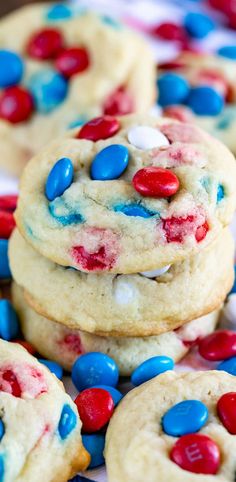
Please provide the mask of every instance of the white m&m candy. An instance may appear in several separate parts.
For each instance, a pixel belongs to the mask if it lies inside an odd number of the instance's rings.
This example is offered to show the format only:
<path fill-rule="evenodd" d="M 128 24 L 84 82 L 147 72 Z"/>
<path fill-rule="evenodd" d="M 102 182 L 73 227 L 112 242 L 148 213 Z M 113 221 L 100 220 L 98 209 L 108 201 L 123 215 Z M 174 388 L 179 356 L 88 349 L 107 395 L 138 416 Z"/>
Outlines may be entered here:
<path fill-rule="evenodd" d="M 161 131 L 156 128 L 151 127 L 147 126 L 134 126 L 129 130 L 128 135 L 128 140 L 130 144 L 137 148 L 146 150 L 147 149 L 151 149 L 153 148 L 169 146 L 169 142 L 167 138 Z"/>
<path fill-rule="evenodd" d="M 151 271 L 147 271 L 139 273 L 142 275 L 148 278 L 155 278 L 164 274 L 170 269 L 171 265 L 167 265 L 162 268 Z"/>

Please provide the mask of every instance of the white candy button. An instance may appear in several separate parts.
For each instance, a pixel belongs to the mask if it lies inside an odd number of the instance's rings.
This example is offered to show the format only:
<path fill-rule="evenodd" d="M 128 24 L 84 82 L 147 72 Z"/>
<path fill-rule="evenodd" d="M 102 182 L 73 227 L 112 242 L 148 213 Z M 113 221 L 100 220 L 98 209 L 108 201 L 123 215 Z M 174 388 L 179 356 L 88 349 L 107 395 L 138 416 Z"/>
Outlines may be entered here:
<path fill-rule="evenodd" d="M 151 271 L 147 271 L 139 273 L 142 275 L 148 278 L 155 278 L 162 275 L 168 271 L 171 266 L 172 265 L 166 265 L 168 266 L 164 266 L 163 268 Z"/>
<path fill-rule="evenodd" d="M 135 126 L 130 129 L 128 133 L 128 139 L 130 143 L 137 148 L 142 149 L 151 149 L 157 147 L 169 146 L 169 141 L 165 135 L 161 133 L 161 131 L 155 128 L 147 126 Z"/>
<path fill-rule="evenodd" d="M 116 303 L 123 305 L 125 305 L 131 303 L 137 294 L 136 288 L 129 282 L 125 279 L 119 276 L 115 279 L 114 284 L 114 292 L 113 292 L 115 299 Z"/>

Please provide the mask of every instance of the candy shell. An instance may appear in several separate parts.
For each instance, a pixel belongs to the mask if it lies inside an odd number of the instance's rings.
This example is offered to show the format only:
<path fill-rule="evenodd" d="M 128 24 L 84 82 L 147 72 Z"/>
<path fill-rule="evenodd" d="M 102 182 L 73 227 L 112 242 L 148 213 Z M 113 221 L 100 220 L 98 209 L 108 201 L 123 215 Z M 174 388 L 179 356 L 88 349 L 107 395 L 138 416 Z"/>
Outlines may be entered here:
<path fill-rule="evenodd" d="M 131 376 L 131 383 L 136 386 L 138 386 L 145 382 L 166 371 L 174 369 L 174 363 L 172 359 L 166 356 L 156 356 L 147 360 L 138 366 L 133 372 Z"/>
<path fill-rule="evenodd" d="M 186 16 L 184 20 L 184 24 L 185 28 L 190 36 L 197 39 L 201 39 L 205 37 L 212 31 L 215 29 L 215 23 L 210 16 L 197 12 L 191 12 L 186 15 Z"/>
<path fill-rule="evenodd" d="M 229 358 L 220 363 L 216 368 L 216 369 L 221 371 L 225 371 L 232 375 L 236 376 L 236 356 Z"/>
<path fill-rule="evenodd" d="M 77 424 L 77 416 L 76 414 L 68 404 L 65 404 L 63 407 L 60 419 L 58 426 L 58 431 L 60 436 L 62 440 L 65 440 L 70 434 L 73 431 Z"/>
<path fill-rule="evenodd" d="M 0 50 L 0 89 L 16 85 L 21 81 L 24 71 L 24 65 L 20 55 L 15 52 L 8 50 Z"/>
<path fill-rule="evenodd" d="M 108 391 L 112 397 L 114 404 L 114 406 L 118 405 L 118 404 L 123 397 L 123 395 L 120 391 L 113 387 L 106 385 L 96 385 L 91 388 L 99 388 Z"/>
<path fill-rule="evenodd" d="M 3 422 L 0 418 L 0 441 L 1 441 L 4 435 L 5 431 L 5 427 Z"/>
<path fill-rule="evenodd" d="M 189 93 L 190 89 L 188 82 L 185 78 L 181 76 L 174 73 L 166 73 L 159 78 L 157 83 L 159 91 L 158 103 L 163 107 L 170 105 L 174 105 L 184 103 Z"/>
<path fill-rule="evenodd" d="M 62 195 L 65 191 L 65 190 L 69 188 L 73 180 L 74 170 L 73 164 L 69 158 L 62 158 L 58 160 L 51 170 L 47 178 L 45 189 L 46 196 L 49 201 L 53 201 L 57 197 Z"/>
<path fill-rule="evenodd" d="M 90 469 L 98 467 L 104 464 L 105 462 L 103 454 L 105 445 L 105 435 L 101 433 L 99 434 L 83 434 L 82 437 L 82 442 L 85 448 L 91 456 L 91 460 L 88 468 Z"/>
<path fill-rule="evenodd" d="M 183 27 L 180 25 L 170 22 L 164 22 L 159 25 L 153 28 L 151 33 L 155 36 L 164 40 L 179 41 L 185 41 L 186 39 L 186 33 Z"/>
<path fill-rule="evenodd" d="M 58 3 L 58 4 L 53 5 L 48 9 L 47 14 L 47 19 L 51 21 L 64 20 L 65 20 L 72 17 L 72 12 L 68 5 L 62 3 Z"/>
<path fill-rule="evenodd" d="M 87 388 L 92 387 L 95 385 L 108 385 L 114 387 L 118 384 L 119 372 L 116 362 L 111 358 L 109 356 L 99 352 L 90 352 L 79 357 L 74 364 L 72 370 L 72 380 L 77 389 L 81 391 Z"/>
<path fill-rule="evenodd" d="M 71 48 L 64 49 L 58 56 L 55 63 L 57 69 L 65 78 L 70 79 L 73 75 L 86 71 L 89 66 L 89 58 L 87 50 L 85 48 L 73 47 L 69 47 Z"/>
<path fill-rule="evenodd" d="M 218 54 L 219 55 L 228 58 L 232 60 L 236 60 L 236 46 L 234 45 L 227 45 L 229 46 L 224 46 L 219 48 L 217 52 Z"/>
<path fill-rule="evenodd" d="M 6 211 L 9 212 L 13 212 L 16 208 L 17 201 L 18 197 L 17 195 L 0 195 L 0 210 Z"/>
<path fill-rule="evenodd" d="M 128 166 L 129 158 L 129 153 L 128 149 L 124 146 L 117 144 L 112 145 L 108 146 L 97 153 L 92 162 L 91 167 L 90 173 L 93 180 L 101 180 L 103 181 L 116 179 L 120 177 Z"/>
<path fill-rule="evenodd" d="M 128 134 L 128 140 L 130 144 L 137 148 L 145 150 L 160 147 L 169 146 L 169 142 L 167 138 L 161 131 L 156 128 L 145 126 L 138 125 L 129 129 Z"/>
<path fill-rule="evenodd" d="M 78 139 L 86 139 L 95 142 L 102 139 L 106 139 L 115 135 L 118 131 L 120 127 L 120 123 L 116 118 L 109 116 L 104 116 L 102 117 L 98 117 L 91 120 L 82 126 L 77 136 Z"/>
<path fill-rule="evenodd" d="M 19 324 L 17 315 L 10 301 L 6 299 L 1 299 L 0 302 L 0 337 L 5 340 L 9 341 L 13 339 L 19 335 Z"/>
<path fill-rule="evenodd" d="M 236 411 L 236 393 L 234 392 L 228 392 L 221 396 L 222 397 L 218 400 L 217 407 L 217 412 L 220 419 L 222 423 L 228 431 L 230 433 L 234 435 L 236 435 L 236 419 L 235 415 Z"/>
<path fill-rule="evenodd" d="M 201 86 L 192 88 L 187 99 L 187 104 L 197 115 L 204 116 L 214 116 L 219 115 L 222 110 L 224 106 L 224 99 L 222 95 L 216 90 L 211 87 L 207 86 Z"/>
<path fill-rule="evenodd" d="M 219 468 L 220 462 L 220 453 L 219 448 L 215 442 L 208 436 L 200 434 L 189 434 L 181 437 L 172 448 L 170 455 L 171 460 L 181 467 L 183 469 L 190 472 L 201 474 L 216 474 Z"/>
<path fill-rule="evenodd" d="M 43 114 L 47 114 L 57 108 L 64 100 L 67 94 L 68 89 L 68 85 L 66 80 L 61 74 L 54 70 L 49 68 L 44 70 L 40 70 L 34 73 L 29 79 L 28 84 L 28 88 L 34 100 L 35 106 L 38 111 Z"/>
<path fill-rule="evenodd" d="M 114 207 L 114 211 L 123 213 L 127 216 L 140 217 L 145 218 L 149 218 L 159 213 L 150 212 L 146 207 L 145 207 L 140 204 L 136 203 L 131 203 L 133 204 L 128 204 L 118 205 Z"/>
<path fill-rule="evenodd" d="M 114 408 L 114 403 L 112 397 L 108 391 L 102 389 L 96 388 L 88 388 L 80 393 L 75 400 L 82 424 L 82 428 L 84 432 L 90 433 L 98 431 L 106 425 L 109 421 L 112 415 Z"/>
<path fill-rule="evenodd" d="M 133 178 L 132 182 L 134 187 L 137 192 L 143 196 L 148 197 L 160 198 L 173 196 L 178 191 L 179 187 L 179 181 L 177 176 L 169 169 L 153 166 L 147 166 L 137 171 Z"/>
<path fill-rule="evenodd" d="M 170 269 L 171 265 L 167 265 L 162 268 L 156 270 L 150 271 L 141 272 L 140 274 L 148 278 L 155 278 L 164 274 Z"/>
<path fill-rule="evenodd" d="M 213 361 L 225 360 L 236 355 L 236 333 L 232 331 L 228 330 L 217 330 L 217 331 L 201 339 L 199 345 L 199 352 L 202 357 L 208 360 Z"/>
<path fill-rule="evenodd" d="M 4 239 L 0 239 L 0 279 L 7 279 L 11 278 L 11 273 L 8 256 L 8 240 Z"/>
<path fill-rule="evenodd" d="M 32 35 L 26 47 L 27 54 L 32 58 L 39 60 L 45 60 L 52 59 L 62 50 L 64 41 L 61 33 L 59 29 L 51 28 L 43 28 Z"/>
<path fill-rule="evenodd" d="M 15 124 L 27 121 L 31 116 L 34 110 L 34 104 L 33 99 L 30 93 L 25 89 L 21 87 L 17 86 L 13 86 L 8 88 L 4 90 L 0 96 L 0 118 L 1 118 L 13 124 Z"/>
<path fill-rule="evenodd" d="M 163 417 L 162 422 L 163 429 L 165 433 L 171 436 L 175 437 L 197 432 L 205 424 L 208 419 L 208 409 L 201 401 L 197 400 L 186 400 L 174 405 L 167 411 Z"/>
<path fill-rule="evenodd" d="M 8 239 L 10 236 L 15 226 L 15 221 L 12 213 L 6 211 L 0 210 L 0 238 L 3 239 Z"/>
<path fill-rule="evenodd" d="M 41 359 L 42 358 L 38 359 L 38 361 L 47 367 L 57 378 L 61 380 L 63 375 L 63 368 L 57 363 L 53 361 L 45 359 Z"/>

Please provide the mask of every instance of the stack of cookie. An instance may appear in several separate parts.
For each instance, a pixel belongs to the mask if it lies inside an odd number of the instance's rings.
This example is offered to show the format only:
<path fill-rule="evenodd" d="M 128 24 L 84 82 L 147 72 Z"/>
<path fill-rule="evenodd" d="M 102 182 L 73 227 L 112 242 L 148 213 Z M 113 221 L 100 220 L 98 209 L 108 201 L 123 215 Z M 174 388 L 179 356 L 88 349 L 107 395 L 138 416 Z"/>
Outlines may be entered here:
<path fill-rule="evenodd" d="M 233 241 L 227 226 L 231 220 L 236 204 L 236 167 L 234 158 L 227 148 L 194 125 L 182 124 L 172 120 L 133 115 L 120 118 L 106 116 L 94 119 L 50 144 L 28 163 L 22 177 L 16 218 L 17 228 L 10 241 L 10 263 L 14 279 L 13 298 L 21 320 L 23 334 L 42 355 L 60 362 L 68 370 L 80 354 L 90 351 L 101 351 L 116 359 L 122 375 L 128 375 L 144 360 L 155 355 L 167 355 L 178 361 L 195 341 L 215 329 L 217 313 L 232 285 L 234 276 L 233 263 Z"/>

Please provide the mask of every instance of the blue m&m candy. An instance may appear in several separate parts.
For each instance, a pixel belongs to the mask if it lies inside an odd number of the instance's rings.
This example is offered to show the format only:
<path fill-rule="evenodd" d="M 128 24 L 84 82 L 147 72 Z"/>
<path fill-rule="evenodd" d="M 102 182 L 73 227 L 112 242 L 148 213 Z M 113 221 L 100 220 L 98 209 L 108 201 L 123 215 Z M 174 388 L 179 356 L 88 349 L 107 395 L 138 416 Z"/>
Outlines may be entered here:
<path fill-rule="evenodd" d="M 59 3 L 54 5 L 47 10 L 47 19 L 53 21 L 61 20 L 65 20 L 73 16 L 72 10 L 69 7 L 69 6 L 63 3 Z"/>
<path fill-rule="evenodd" d="M 200 401 L 196 400 L 185 400 L 175 405 L 168 410 L 163 417 L 162 422 L 163 429 L 166 434 L 170 435 L 175 437 L 197 432 L 206 422 L 208 418 L 208 410 L 206 406 Z"/>
<path fill-rule="evenodd" d="M 79 357 L 74 364 L 72 370 L 72 380 L 77 389 L 81 391 L 87 388 L 93 387 L 96 385 L 106 385 L 114 387 L 118 384 L 119 372 L 116 362 L 107 355 L 99 352 L 90 352 Z"/>
<path fill-rule="evenodd" d="M 236 60 L 236 45 L 227 45 L 229 46 L 224 46 L 219 48 L 217 52 L 218 54 L 219 55 L 228 58 L 232 60 Z"/>
<path fill-rule="evenodd" d="M 91 459 L 89 467 L 91 469 L 102 465 L 105 463 L 103 454 L 105 445 L 105 434 L 99 433 L 101 434 L 88 434 L 82 435 L 82 441 L 85 448 L 89 453 L 91 457 Z"/>
<path fill-rule="evenodd" d="M 30 92 L 33 97 L 36 108 L 39 112 L 44 114 L 48 113 L 52 111 L 60 105 L 64 100 L 67 94 L 68 86 L 67 82 L 63 76 L 57 72 L 51 69 L 39 71 L 32 75 L 28 83 L 28 88 Z"/>
<path fill-rule="evenodd" d="M 3 437 L 5 432 L 5 427 L 3 422 L 0 418 L 0 442 Z"/>
<path fill-rule="evenodd" d="M 155 213 L 150 211 L 146 208 L 140 204 L 136 203 L 132 203 L 130 204 L 124 204 L 118 205 L 114 207 L 114 211 L 123 213 L 127 216 L 136 217 L 149 218 L 158 213 Z"/>
<path fill-rule="evenodd" d="M 38 361 L 47 367 L 57 378 L 61 380 L 63 375 L 63 368 L 57 363 L 53 361 L 45 359 L 38 359 Z"/>
<path fill-rule="evenodd" d="M 0 88 L 4 88 L 12 86 L 18 84 L 21 80 L 23 75 L 24 69 L 24 65 L 22 60 L 20 56 L 16 53 L 11 51 L 5 50 L 0 50 Z"/>
<path fill-rule="evenodd" d="M 207 15 L 201 13 L 195 12 L 191 12 L 186 15 L 186 16 L 184 20 L 184 26 L 190 36 L 194 38 L 201 39 L 205 37 L 212 31 L 215 29 L 215 23 L 212 19 L 212 18 Z"/>
<path fill-rule="evenodd" d="M 60 419 L 58 426 L 58 431 L 60 436 L 62 440 L 66 439 L 71 432 L 73 431 L 77 424 L 77 416 L 75 412 L 72 409 L 69 404 L 65 404 L 63 407 Z"/>
<path fill-rule="evenodd" d="M 223 185 L 219 184 L 217 188 L 217 203 L 218 203 L 224 198 L 225 194 L 224 188 Z"/>
<path fill-rule="evenodd" d="M 224 100 L 221 94 L 211 87 L 207 86 L 200 86 L 191 89 L 190 93 L 186 102 L 189 107 L 197 114 L 201 116 L 215 116 L 219 114 L 222 110 L 224 106 Z"/>
<path fill-rule="evenodd" d="M 234 293 L 236 294 L 236 264 L 234 267 L 234 283 L 232 288 L 230 292 L 231 294 Z"/>
<path fill-rule="evenodd" d="M 236 376 L 236 356 L 229 358 L 220 363 L 217 367 L 217 370 L 224 371 L 225 371 L 232 375 Z"/>
<path fill-rule="evenodd" d="M 11 272 L 9 263 L 8 252 L 8 240 L 6 239 L 0 239 L 0 279 L 6 279 L 11 278 Z"/>
<path fill-rule="evenodd" d="M 179 75 L 172 73 L 166 73 L 159 78 L 157 84 L 158 84 L 159 94 L 158 103 L 163 107 L 170 105 L 179 104 L 184 103 L 189 93 L 190 88 L 188 83 L 186 79 Z"/>
<path fill-rule="evenodd" d="M 131 376 L 131 381 L 133 385 L 138 386 L 147 381 L 164 372 L 168 370 L 172 370 L 174 366 L 174 363 L 172 359 L 166 356 L 157 356 L 149 359 L 144 362 L 136 368 L 133 372 Z"/>
<path fill-rule="evenodd" d="M 124 145 L 115 144 L 107 147 L 100 151 L 95 157 L 92 162 L 90 172 L 92 180 L 103 180 L 101 181 L 111 180 L 119 178 L 128 166 L 129 156 L 129 151 Z"/>
<path fill-rule="evenodd" d="M 109 392 L 112 397 L 115 407 L 120 401 L 123 397 L 122 393 L 118 390 L 115 388 L 111 386 L 105 385 L 96 385 L 91 388 L 100 388 L 105 390 Z"/>
<path fill-rule="evenodd" d="M 11 303 L 7 299 L 3 299 L 1 300 L 0 301 L 0 337 L 5 340 L 9 341 L 15 338 L 19 335 L 19 324 L 17 315 Z"/>
<path fill-rule="evenodd" d="M 50 172 L 47 179 L 45 188 L 45 192 L 46 196 L 49 201 L 53 201 L 57 197 L 62 195 L 65 191 L 65 190 L 69 188 L 73 180 L 74 170 L 73 164 L 69 158 L 61 158 L 53 167 Z"/>

